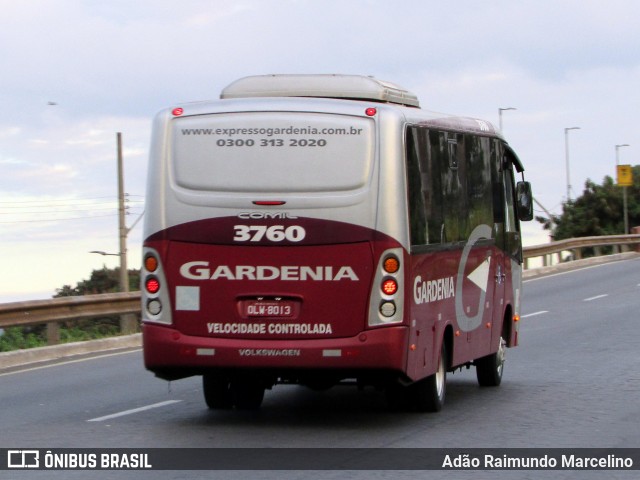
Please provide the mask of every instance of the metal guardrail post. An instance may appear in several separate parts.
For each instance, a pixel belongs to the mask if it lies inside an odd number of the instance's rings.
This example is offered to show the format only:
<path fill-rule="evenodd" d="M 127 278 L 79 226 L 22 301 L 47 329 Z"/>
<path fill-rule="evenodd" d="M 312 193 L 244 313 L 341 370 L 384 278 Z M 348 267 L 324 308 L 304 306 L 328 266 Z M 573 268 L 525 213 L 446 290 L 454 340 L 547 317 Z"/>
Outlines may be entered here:
<path fill-rule="evenodd" d="M 47 345 L 56 345 L 60 343 L 60 330 L 58 322 L 47 322 Z"/>

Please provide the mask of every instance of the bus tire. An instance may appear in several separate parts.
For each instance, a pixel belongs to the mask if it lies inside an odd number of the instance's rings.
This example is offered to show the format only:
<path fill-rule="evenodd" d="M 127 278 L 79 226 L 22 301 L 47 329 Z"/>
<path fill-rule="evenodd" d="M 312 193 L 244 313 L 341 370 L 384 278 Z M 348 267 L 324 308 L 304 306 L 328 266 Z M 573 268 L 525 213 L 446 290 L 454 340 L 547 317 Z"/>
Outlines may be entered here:
<path fill-rule="evenodd" d="M 234 401 L 233 398 L 234 397 L 231 384 L 228 378 L 219 376 L 212 374 L 205 374 L 203 377 L 203 388 L 205 401 L 209 409 L 232 409 Z"/>
<path fill-rule="evenodd" d="M 252 381 L 248 379 L 243 379 L 232 383 L 232 387 L 235 398 L 235 405 L 237 409 L 244 410 L 256 410 L 260 408 L 264 397 L 265 387 L 257 381 Z"/>
<path fill-rule="evenodd" d="M 479 359 L 475 361 L 477 378 L 479 385 L 493 387 L 500 386 L 503 374 L 506 350 L 506 341 L 502 335 L 499 339 L 499 343 L 498 350 L 494 353 Z"/>
<path fill-rule="evenodd" d="M 417 410 L 421 412 L 437 412 L 441 410 L 445 402 L 446 390 L 447 354 L 447 350 L 446 345 L 443 340 L 437 371 L 434 374 L 424 379 L 417 382 L 410 387 L 415 390 L 413 393 Z"/>

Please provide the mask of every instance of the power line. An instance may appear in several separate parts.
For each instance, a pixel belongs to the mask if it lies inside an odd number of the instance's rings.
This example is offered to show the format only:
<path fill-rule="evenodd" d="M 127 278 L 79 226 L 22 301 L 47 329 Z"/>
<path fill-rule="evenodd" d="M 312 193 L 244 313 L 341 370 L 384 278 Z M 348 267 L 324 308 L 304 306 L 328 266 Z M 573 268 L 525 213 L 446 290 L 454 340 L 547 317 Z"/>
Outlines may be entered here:
<path fill-rule="evenodd" d="M 43 216 L 41 215 L 53 216 L 65 213 L 75 213 L 81 215 L 72 217 L 62 218 L 60 220 L 98 217 L 101 215 L 90 215 L 92 212 L 112 210 L 115 212 L 118 208 L 117 200 L 112 197 L 86 197 L 82 198 L 69 198 L 45 200 L 15 201 L 4 201 L 0 202 L 0 216 L 4 217 L 2 223 L 30 223 L 40 221 L 36 219 L 25 219 L 7 220 L 7 217 L 16 216 Z M 139 207 L 145 208 L 143 199 L 129 198 L 128 194 L 125 200 L 125 210 L 128 215 L 132 209 Z M 41 221 L 52 221 L 57 220 L 56 218 L 49 218 Z M 108 201 L 98 201 L 95 200 L 110 200 Z"/>
<path fill-rule="evenodd" d="M 36 223 L 51 223 L 60 221 L 88 219 L 114 217 L 118 215 L 117 208 L 111 207 L 111 208 L 101 210 L 113 210 L 114 213 L 99 215 L 91 215 L 90 212 L 97 210 L 95 209 L 90 210 L 84 209 L 57 211 L 33 212 L 21 212 L 20 215 L 25 215 L 28 213 L 32 216 L 36 216 L 49 215 L 45 218 L 39 218 L 23 219 L 7 220 L 5 216 L 0 222 L 0 224 L 13 224 Z M 85 212 L 90 214 L 84 215 L 58 218 L 52 216 L 58 213 L 80 213 Z M 138 215 L 142 213 L 139 208 L 132 208 L 128 206 L 125 209 L 125 215 Z M 5 213 L 6 216 L 19 215 L 16 213 Z M 0 215 L 4 215 L 1 211 Z"/>
<path fill-rule="evenodd" d="M 112 200 L 98 202 L 90 200 L 83 200 L 79 201 L 65 200 L 66 201 L 59 200 L 45 201 L 47 200 L 23 202 L 0 202 L 0 208 L 28 208 L 37 207 L 40 205 L 51 207 L 73 205 L 96 205 L 117 203 L 117 199 L 110 199 Z M 142 203 L 144 200 L 132 199 L 126 199 L 126 203 Z M 57 203 L 54 205 L 51 203 Z"/>
<path fill-rule="evenodd" d="M 62 203 L 77 204 L 87 202 L 90 204 L 96 200 L 102 200 L 106 199 L 110 201 L 117 202 L 117 199 L 112 196 L 103 196 L 99 197 L 85 197 L 52 199 L 30 200 L 22 200 L 0 201 L 0 205 L 10 205 L 2 208 L 27 208 L 33 204 L 41 204 L 45 206 L 52 206 L 53 203 Z M 142 202 L 136 198 L 143 198 L 143 195 L 136 195 L 126 194 L 125 201 L 130 202 Z M 100 203 L 107 203 L 105 202 L 97 202 Z"/>
<path fill-rule="evenodd" d="M 85 216 L 75 217 L 55 218 L 45 219 L 21 220 L 9 221 L 0 221 L 0 224 L 11 224 L 34 223 L 53 223 L 61 221 L 76 220 L 86 220 L 98 218 L 116 217 L 119 214 L 115 213 L 116 214 L 102 215 Z"/>
<path fill-rule="evenodd" d="M 66 205 L 41 205 L 19 206 L 12 207 L 0 206 L 0 214 L 10 215 L 27 214 L 52 213 L 61 212 L 86 211 L 96 210 L 117 209 L 117 205 L 113 203 L 103 203 L 101 204 L 80 204 L 74 205 L 70 204 Z M 143 206 L 144 202 L 127 202 L 127 208 L 134 207 Z M 28 211 L 24 211 L 24 209 L 37 209 L 39 210 Z M 68 208 L 68 210 L 59 210 L 63 208 Z"/>
<path fill-rule="evenodd" d="M 21 204 L 40 203 L 61 202 L 65 203 L 83 201 L 88 201 L 104 199 L 113 199 L 113 196 L 104 196 L 102 197 L 91 197 L 63 198 L 57 199 L 53 198 L 49 199 L 49 198 L 38 200 L 20 200 L 4 201 L 0 201 L 0 204 Z"/>
<path fill-rule="evenodd" d="M 4 212 L 0 208 L 0 215 L 25 215 L 32 214 L 36 215 L 41 214 L 66 213 L 73 212 L 90 212 L 96 210 L 107 210 L 118 209 L 114 205 L 108 206 L 91 205 L 93 206 L 86 206 L 92 208 L 78 208 L 74 209 L 62 210 L 56 209 L 59 207 L 51 207 L 47 210 L 31 211 L 9 212 Z"/>

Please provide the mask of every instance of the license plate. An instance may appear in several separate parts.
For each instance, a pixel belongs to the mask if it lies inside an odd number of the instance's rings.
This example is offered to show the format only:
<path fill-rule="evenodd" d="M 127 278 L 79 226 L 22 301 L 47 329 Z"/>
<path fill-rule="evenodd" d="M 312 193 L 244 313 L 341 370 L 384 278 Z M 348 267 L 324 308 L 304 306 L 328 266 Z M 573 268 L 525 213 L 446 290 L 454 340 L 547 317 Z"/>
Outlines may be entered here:
<path fill-rule="evenodd" d="M 241 305 L 242 317 L 259 318 L 263 318 L 267 317 L 276 318 L 285 318 L 294 317 L 296 310 L 296 302 L 289 300 L 242 300 Z"/>

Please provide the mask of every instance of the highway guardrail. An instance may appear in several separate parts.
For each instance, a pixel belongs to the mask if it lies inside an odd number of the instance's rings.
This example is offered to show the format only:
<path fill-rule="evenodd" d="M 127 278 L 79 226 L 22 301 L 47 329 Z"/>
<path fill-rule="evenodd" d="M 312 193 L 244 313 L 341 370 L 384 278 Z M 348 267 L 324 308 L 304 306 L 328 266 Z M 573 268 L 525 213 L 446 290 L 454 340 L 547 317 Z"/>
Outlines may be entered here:
<path fill-rule="evenodd" d="M 640 234 L 633 234 L 629 235 L 618 235 L 600 236 L 582 237 L 555 241 L 539 245 L 524 247 L 523 254 L 525 262 L 525 269 L 529 268 L 529 260 L 533 258 L 543 257 L 543 266 L 547 266 L 551 265 L 553 256 L 558 255 L 558 263 L 564 260 L 560 257 L 562 253 L 568 251 L 572 253 L 568 260 L 579 260 L 583 258 L 583 249 L 592 248 L 595 250 L 595 256 L 600 256 L 602 252 L 602 248 L 612 246 L 617 253 L 628 251 L 635 245 L 637 249 L 640 244 Z"/>
<path fill-rule="evenodd" d="M 15 302 L 0 304 L 0 329 L 15 326 L 25 326 L 47 324 L 47 338 L 50 345 L 59 343 L 58 322 L 121 315 L 140 314 L 141 292 L 113 293 L 62 297 L 43 300 L 38 300 Z"/>

